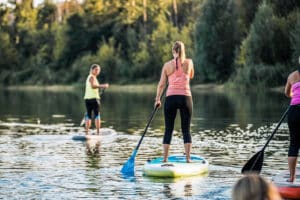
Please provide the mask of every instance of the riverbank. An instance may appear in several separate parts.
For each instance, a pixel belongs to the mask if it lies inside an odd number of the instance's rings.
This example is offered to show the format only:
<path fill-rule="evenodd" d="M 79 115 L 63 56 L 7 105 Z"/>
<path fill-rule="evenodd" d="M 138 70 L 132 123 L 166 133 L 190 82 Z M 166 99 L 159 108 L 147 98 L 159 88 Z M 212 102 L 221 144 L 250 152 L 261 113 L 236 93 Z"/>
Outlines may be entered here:
<path fill-rule="evenodd" d="M 16 86 L 13 86 L 1 87 L 2 89 L 9 90 L 14 90 L 35 91 L 51 91 L 60 92 L 60 91 L 64 92 L 68 91 L 69 92 L 80 89 L 84 89 L 83 86 L 79 85 L 54 85 L 46 86 L 48 85 L 43 86 L 31 85 L 20 85 Z M 124 91 L 129 92 L 151 92 L 156 91 L 157 84 L 131 84 L 125 85 L 114 84 L 110 85 L 109 90 L 113 92 L 120 92 Z M 199 84 L 191 85 L 192 90 L 199 92 L 208 92 L 206 91 L 222 92 L 230 90 L 235 90 L 235 88 L 231 87 L 227 87 L 223 84 L 218 84 L 210 83 L 208 84 Z M 274 92 L 284 92 L 284 86 L 278 86 L 280 87 L 268 88 L 260 88 L 263 89 L 270 90 Z M 246 89 L 244 89 L 238 88 L 240 89 L 237 89 L 242 91 Z M 258 88 L 253 88 L 256 89 Z"/>
<path fill-rule="evenodd" d="M 10 90 L 15 90 L 32 91 L 53 91 L 57 92 L 62 91 L 72 91 L 76 88 L 74 86 L 70 85 L 19 85 L 15 86 L 11 86 L 1 87 L 1 89 Z"/>

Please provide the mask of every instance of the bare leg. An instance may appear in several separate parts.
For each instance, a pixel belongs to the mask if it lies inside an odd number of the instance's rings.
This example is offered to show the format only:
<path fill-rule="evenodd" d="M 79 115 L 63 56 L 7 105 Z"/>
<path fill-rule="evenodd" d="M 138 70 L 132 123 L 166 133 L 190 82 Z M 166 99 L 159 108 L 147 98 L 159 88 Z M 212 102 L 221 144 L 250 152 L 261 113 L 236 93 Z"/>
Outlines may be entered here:
<path fill-rule="evenodd" d="M 89 119 L 88 118 L 85 122 L 86 135 L 89 135 L 89 131 L 91 124 L 91 120 Z"/>
<path fill-rule="evenodd" d="M 95 119 L 95 124 L 97 131 L 97 135 L 101 134 L 100 133 L 101 123 L 101 119 Z"/>
<path fill-rule="evenodd" d="M 185 143 L 184 146 L 185 150 L 186 160 L 188 163 L 191 162 L 190 156 L 192 144 L 190 143 Z"/>
<path fill-rule="evenodd" d="M 163 144 L 163 155 L 164 159 L 163 162 L 167 162 L 168 160 L 168 156 L 170 145 L 168 144 Z"/>
<path fill-rule="evenodd" d="M 290 177 L 288 181 L 291 182 L 293 182 L 295 178 L 295 174 L 297 161 L 297 157 L 291 156 L 292 157 L 288 157 L 288 162 L 290 174 Z"/>

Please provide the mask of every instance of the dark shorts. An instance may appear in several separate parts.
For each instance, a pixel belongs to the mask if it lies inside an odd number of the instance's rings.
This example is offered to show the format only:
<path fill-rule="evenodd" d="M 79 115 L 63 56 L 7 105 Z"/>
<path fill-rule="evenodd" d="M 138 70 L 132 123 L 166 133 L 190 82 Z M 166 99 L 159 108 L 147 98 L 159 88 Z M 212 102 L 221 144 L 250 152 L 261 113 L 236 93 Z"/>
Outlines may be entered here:
<path fill-rule="evenodd" d="M 288 156 L 295 157 L 297 157 L 299 152 L 300 144 L 300 105 L 292 105 L 290 109 L 288 115 L 288 125 L 290 133 L 290 145 L 289 147 Z"/>
<path fill-rule="evenodd" d="M 92 119 L 92 112 L 94 117 L 95 115 L 95 119 L 99 119 L 100 117 L 100 100 L 98 99 L 85 99 L 85 103 L 87 112 L 87 116 L 85 117 L 88 119 Z"/>
<path fill-rule="evenodd" d="M 171 142 L 175 119 L 176 118 L 177 110 L 181 111 L 180 112 L 181 120 L 181 125 L 184 143 L 191 143 L 192 141 L 190 133 L 190 128 L 191 118 L 193 110 L 193 103 L 192 98 L 191 96 L 177 95 L 167 96 L 166 98 L 164 106 L 165 126 L 165 132 L 163 140 L 163 144 L 170 144 Z"/>

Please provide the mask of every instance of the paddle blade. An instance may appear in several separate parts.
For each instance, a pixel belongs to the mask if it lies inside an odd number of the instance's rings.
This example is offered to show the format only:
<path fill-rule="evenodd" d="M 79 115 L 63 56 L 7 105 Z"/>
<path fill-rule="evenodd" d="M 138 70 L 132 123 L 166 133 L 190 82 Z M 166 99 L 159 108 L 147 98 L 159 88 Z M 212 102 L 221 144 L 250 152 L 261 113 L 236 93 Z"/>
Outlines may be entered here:
<path fill-rule="evenodd" d="M 81 121 L 80 126 L 83 126 L 85 123 L 85 119 L 84 117 Z"/>
<path fill-rule="evenodd" d="M 241 171 L 243 173 L 251 172 L 258 173 L 258 175 L 261 171 L 263 163 L 264 157 L 264 151 L 262 150 L 258 152 L 244 165 L 244 166 Z"/>
<path fill-rule="evenodd" d="M 132 154 L 131 156 L 123 166 L 121 170 L 121 173 L 127 176 L 134 176 L 135 159 L 136 153 L 137 151 L 135 150 Z"/>

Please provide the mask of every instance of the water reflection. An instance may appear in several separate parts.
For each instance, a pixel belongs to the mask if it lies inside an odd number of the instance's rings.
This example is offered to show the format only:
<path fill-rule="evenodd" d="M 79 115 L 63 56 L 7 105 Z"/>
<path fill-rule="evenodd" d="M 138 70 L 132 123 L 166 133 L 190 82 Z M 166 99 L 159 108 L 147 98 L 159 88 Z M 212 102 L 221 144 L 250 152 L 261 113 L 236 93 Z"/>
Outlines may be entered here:
<path fill-rule="evenodd" d="M 96 156 L 100 154 L 100 140 L 96 139 L 95 140 L 91 139 L 88 139 L 86 142 L 86 151 L 87 155 Z"/>
<path fill-rule="evenodd" d="M 255 128 L 266 123 L 274 122 L 281 115 L 289 101 L 283 94 L 279 93 L 265 91 L 261 94 L 256 91 L 238 92 L 233 91 L 219 92 L 203 91 L 193 90 L 194 111 L 192 121 L 193 127 L 196 131 L 206 129 L 223 129 L 227 127 L 231 124 L 239 124 L 240 128 L 245 128 L 249 124 L 253 124 Z M 85 110 L 81 91 L 75 92 L 68 91 L 64 92 L 42 91 L 18 91 L 0 90 L 0 103 L 1 107 L 0 114 L 0 120 L 6 121 L 10 118 L 20 122 L 35 123 L 38 121 L 43 124 L 64 123 L 71 123 L 78 125 Z M 105 122 L 104 125 L 108 127 L 116 127 L 118 130 L 132 133 L 139 128 L 143 127 L 153 108 L 153 97 L 156 93 L 154 88 L 153 93 L 149 92 L 145 93 L 139 92 L 119 92 L 108 91 L 103 95 L 102 104 L 102 115 Z M 161 130 L 164 126 L 162 108 L 157 113 L 152 126 Z M 179 130 L 180 126 L 175 128 Z"/>
<path fill-rule="evenodd" d="M 205 191 L 201 189 L 206 182 L 207 181 L 208 173 L 200 176 L 193 177 L 175 178 L 163 178 L 147 177 L 143 177 L 148 181 L 154 183 L 162 183 L 162 192 L 165 198 L 171 199 L 183 197 L 189 197 L 202 195 Z"/>

